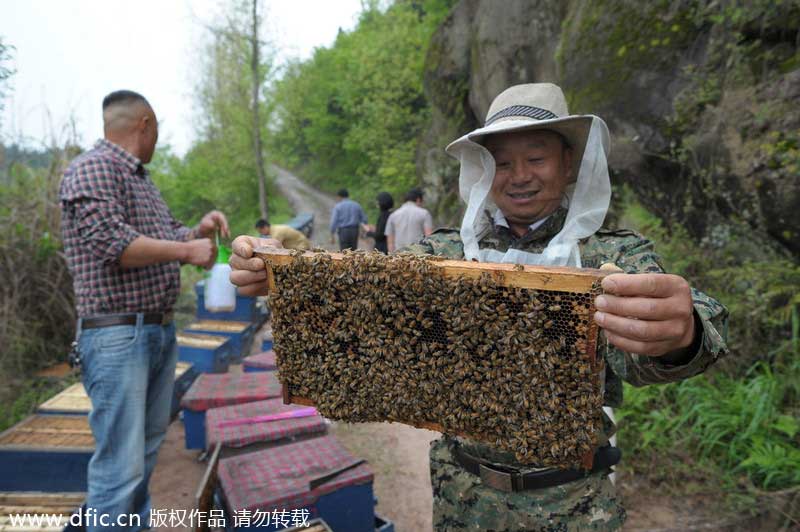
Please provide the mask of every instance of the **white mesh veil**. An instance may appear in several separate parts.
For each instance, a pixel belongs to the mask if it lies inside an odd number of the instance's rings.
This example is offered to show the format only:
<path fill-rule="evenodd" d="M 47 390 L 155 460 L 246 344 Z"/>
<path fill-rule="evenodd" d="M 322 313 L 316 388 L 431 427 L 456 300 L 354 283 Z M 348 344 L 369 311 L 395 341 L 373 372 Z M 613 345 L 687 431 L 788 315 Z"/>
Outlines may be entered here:
<path fill-rule="evenodd" d="M 480 135 L 531 128 L 531 121 L 516 120 L 506 121 L 501 129 L 493 128 L 491 132 L 485 128 L 476 130 L 452 143 L 446 151 L 461 161 L 459 186 L 461 198 L 468 204 L 461 227 L 461 234 L 466 259 L 490 262 L 581 267 L 581 262 L 578 241 L 593 234 L 601 227 L 609 206 L 611 191 L 607 163 L 607 156 L 609 149 L 609 135 L 607 127 L 603 120 L 596 116 L 584 115 L 584 119 L 592 119 L 576 182 L 566 189 L 568 209 L 563 227 L 550 241 L 542 253 L 532 253 L 514 249 L 505 252 L 479 248 L 479 241 L 490 229 L 490 222 L 483 213 L 487 210 L 493 217 L 497 209 L 489 194 L 495 172 L 495 162 L 489 151 L 474 139 Z M 536 129 L 548 129 L 547 124 L 541 123 Z"/>

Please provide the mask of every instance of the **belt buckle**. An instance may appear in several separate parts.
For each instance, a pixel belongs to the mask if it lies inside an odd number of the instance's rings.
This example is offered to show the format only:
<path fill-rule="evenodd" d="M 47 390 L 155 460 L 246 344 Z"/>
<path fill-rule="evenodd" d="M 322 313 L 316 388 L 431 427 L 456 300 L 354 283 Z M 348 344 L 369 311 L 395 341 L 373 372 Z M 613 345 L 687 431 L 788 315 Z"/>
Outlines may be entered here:
<path fill-rule="evenodd" d="M 483 484 L 503 492 L 511 492 L 518 491 L 515 480 L 519 480 L 519 475 L 516 479 L 514 474 L 502 471 L 489 467 L 483 464 L 479 464 L 479 475 Z"/>
<path fill-rule="evenodd" d="M 169 325 L 173 320 L 174 314 L 173 310 L 165 313 L 163 313 L 160 325 L 163 326 Z"/>

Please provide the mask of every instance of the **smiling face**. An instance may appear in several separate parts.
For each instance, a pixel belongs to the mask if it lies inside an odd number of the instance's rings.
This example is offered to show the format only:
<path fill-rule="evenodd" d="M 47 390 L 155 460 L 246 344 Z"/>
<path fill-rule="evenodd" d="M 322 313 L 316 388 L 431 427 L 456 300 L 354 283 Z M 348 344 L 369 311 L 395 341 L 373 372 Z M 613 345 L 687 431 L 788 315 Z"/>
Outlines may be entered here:
<path fill-rule="evenodd" d="M 496 165 L 496 170 L 490 193 L 493 200 L 505 217 L 512 231 L 521 236 L 527 232 L 529 225 L 548 216 L 556 210 L 560 204 L 566 187 L 572 174 L 571 148 L 567 147 L 560 135 L 550 130 L 526 130 L 489 136 L 484 143 L 494 158 Z"/>

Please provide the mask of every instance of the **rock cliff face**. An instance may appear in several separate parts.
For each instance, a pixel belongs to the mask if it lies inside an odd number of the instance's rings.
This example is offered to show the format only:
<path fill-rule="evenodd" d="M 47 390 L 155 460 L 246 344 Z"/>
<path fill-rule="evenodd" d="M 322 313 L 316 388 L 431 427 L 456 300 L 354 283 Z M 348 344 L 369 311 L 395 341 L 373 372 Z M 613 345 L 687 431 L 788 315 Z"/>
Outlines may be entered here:
<path fill-rule="evenodd" d="M 610 164 L 614 183 L 627 183 L 640 200 L 668 224 L 682 223 L 694 237 L 712 244 L 743 228 L 751 239 L 768 242 L 781 251 L 800 256 L 800 34 L 800 3 L 755 0 L 746 7 L 708 0 L 664 0 L 646 3 L 623 0 L 514 0 L 492 1 L 462 0 L 435 34 L 426 63 L 425 89 L 433 107 L 433 119 L 417 161 L 424 181 L 440 193 L 433 198 L 440 215 L 457 216 L 457 164 L 448 161 L 441 149 L 449 142 L 482 122 L 492 98 L 509 84 L 552 80 L 564 87 L 573 113 L 594 113 L 606 119 L 613 136 Z"/>

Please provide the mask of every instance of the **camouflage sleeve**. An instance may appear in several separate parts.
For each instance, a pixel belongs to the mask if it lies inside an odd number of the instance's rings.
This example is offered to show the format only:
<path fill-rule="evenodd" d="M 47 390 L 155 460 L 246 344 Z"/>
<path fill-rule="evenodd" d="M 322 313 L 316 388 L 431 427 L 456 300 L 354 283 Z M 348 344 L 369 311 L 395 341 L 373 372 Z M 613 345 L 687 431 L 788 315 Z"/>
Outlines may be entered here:
<path fill-rule="evenodd" d="M 664 362 L 658 357 L 651 357 L 622 351 L 609 344 L 606 358 L 615 373 L 631 384 L 638 386 L 649 384 L 679 381 L 701 373 L 716 360 L 729 352 L 726 344 L 728 312 L 724 306 L 712 298 L 693 288 L 692 293 L 696 323 L 701 326 L 698 332 L 702 337 L 694 344 L 699 347 L 693 357 L 684 364 L 674 366 Z M 616 253 L 612 261 L 627 273 L 664 273 L 659 256 L 655 253 L 652 242 L 634 232 L 628 232 L 617 240 Z"/>
<path fill-rule="evenodd" d="M 418 243 L 409 245 L 402 248 L 397 252 L 408 252 L 420 255 L 425 254 L 441 256 L 456 259 L 463 259 L 463 245 L 461 241 L 459 231 L 454 229 L 443 228 L 435 230 L 430 236 L 424 238 Z"/>

